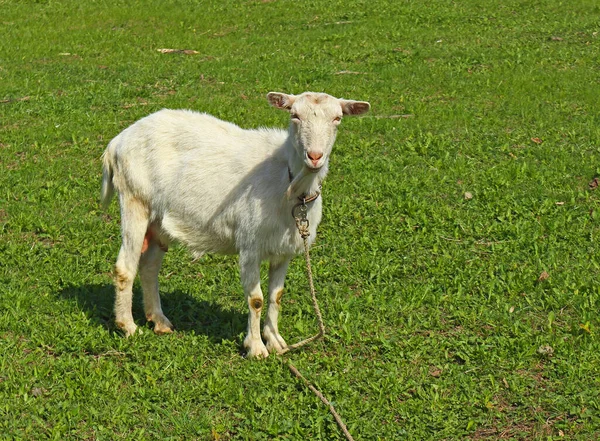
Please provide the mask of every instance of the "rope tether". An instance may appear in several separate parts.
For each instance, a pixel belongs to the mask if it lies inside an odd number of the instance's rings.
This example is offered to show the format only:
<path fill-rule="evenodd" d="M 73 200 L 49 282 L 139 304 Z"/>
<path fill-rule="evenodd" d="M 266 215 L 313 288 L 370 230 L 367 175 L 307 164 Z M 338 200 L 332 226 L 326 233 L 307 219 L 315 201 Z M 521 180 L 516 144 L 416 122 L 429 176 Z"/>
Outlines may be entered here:
<path fill-rule="evenodd" d="M 317 196 L 310 200 L 305 197 L 299 198 L 301 202 L 293 208 L 292 213 L 295 219 L 297 228 L 304 242 L 304 253 L 311 296 L 313 305 L 318 322 L 319 332 L 311 337 L 289 346 L 281 353 L 284 354 L 325 336 L 325 328 L 322 316 L 317 300 L 313 281 L 313 277 L 310 260 L 308 239 L 309 235 L 309 222 L 307 216 L 307 208 L 306 203 L 316 199 L 320 193 L 317 193 Z M 354 441 L 345 424 L 342 419 L 333 406 L 321 392 L 303 376 L 288 358 L 287 365 L 291 372 L 299 379 L 328 407 L 336 422 L 348 441 Z"/>

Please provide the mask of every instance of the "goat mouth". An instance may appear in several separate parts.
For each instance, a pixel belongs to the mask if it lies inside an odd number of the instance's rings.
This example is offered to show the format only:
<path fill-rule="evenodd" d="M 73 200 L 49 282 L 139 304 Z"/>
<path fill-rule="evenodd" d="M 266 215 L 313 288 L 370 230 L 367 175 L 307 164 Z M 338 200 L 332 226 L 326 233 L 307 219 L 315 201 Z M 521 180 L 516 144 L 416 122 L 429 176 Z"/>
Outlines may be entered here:
<path fill-rule="evenodd" d="M 323 165 L 315 166 L 311 164 L 306 164 L 306 169 L 311 173 L 316 173 L 320 171 Z"/>
<path fill-rule="evenodd" d="M 325 165 L 326 161 L 325 160 L 322 156 L 317 159 L 315 158 L 316 159 L 311 158 L 307 155 L 304 159 L 304 163 L 305 167 L 308 171 L 312 173 L 316 173 L 321 170 L 321 168 Z"/>

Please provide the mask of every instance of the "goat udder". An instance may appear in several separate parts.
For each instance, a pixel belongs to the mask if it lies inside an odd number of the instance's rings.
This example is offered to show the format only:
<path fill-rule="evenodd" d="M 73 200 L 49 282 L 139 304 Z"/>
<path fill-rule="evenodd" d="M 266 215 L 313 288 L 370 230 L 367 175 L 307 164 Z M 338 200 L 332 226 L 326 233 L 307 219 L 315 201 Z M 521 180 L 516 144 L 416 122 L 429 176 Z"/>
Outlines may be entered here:
<path fill-rule="evenodd" d="M 149 228 L 146 232 L 142 246 L 141 250 L 141 254 L 145 253 L 148 249 L 151 241 L 155 240 L 155 236 L 154 232 L 150 229 Z M 163 243 L 158 240 L 156 240 L 160 249 L 165 252 L 169 251 L 168 250 L 168 245 L 163 244 Z"/>

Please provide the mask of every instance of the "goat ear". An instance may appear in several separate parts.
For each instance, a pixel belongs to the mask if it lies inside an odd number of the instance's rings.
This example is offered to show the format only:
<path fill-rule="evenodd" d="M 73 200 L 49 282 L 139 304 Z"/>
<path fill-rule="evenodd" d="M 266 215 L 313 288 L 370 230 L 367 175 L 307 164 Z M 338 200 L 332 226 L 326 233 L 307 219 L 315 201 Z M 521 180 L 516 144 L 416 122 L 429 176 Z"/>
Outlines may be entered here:
<path fill-rule="evenodd" d="M 367 102 L 361 101 L 343 100 L 339 100 L 341 105 L 343 114 L 348 115 L 359 115 L 368 112 L 370 108 L 370 104 Z"/>
<path fill-rule="evenodd" d="M 277 92 L 271 92 L 267 94 L 267 98 L 270 104 L 274 107 L 285 110 L 290 110 L 296 98 L 295 96 Z"/>

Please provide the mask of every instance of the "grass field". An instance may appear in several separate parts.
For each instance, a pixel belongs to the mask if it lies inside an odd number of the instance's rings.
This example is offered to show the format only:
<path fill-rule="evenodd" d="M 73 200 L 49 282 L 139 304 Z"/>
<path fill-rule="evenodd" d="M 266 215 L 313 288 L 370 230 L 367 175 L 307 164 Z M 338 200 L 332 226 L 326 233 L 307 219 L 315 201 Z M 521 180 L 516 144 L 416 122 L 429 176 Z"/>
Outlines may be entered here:
<path fill-rule="evenodd" d="M 235 257 L 208 256 L 195 263 L 185 248 L 174 246 L 167 255 L 160 280 L 164 310 L 178 331 L 158 338 L 144 322 L 139 285 L 135 285 L 135 319 L 145 332 L 127 340 L 114 328 L 111 272 L 120 244 L 118 203 L 100 211 L 101 154 L 110 139 L 135 120 L 163 107 L 202 110 L 246 127 L 287 125 L 287 116 L 267 106 L 266 92 L 324 91 L 336 96 L 371 101 L 372 113 L 343 122 L 324 186 L 324 218 L 312 254 L 318 294 L 330 336 L 288 357 L 332 401 L 357 440 L 600 440 L 600 192 L 591 182 L 600 172 L 600 6 L 597 1 L 338 1 L 0 1 L 0 439 L 171 440 L 342 440 L 332 416 L 310 391 L 293 378 L 278 356 L 255 362 L 240 356 L 247 315 Z M 317 330 L 301 257 L 289 269 L 280 328 L 288 343 L 296 342 Z M 185 49 L 189 52 L 161 53 L 158 49 Z"/>

